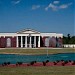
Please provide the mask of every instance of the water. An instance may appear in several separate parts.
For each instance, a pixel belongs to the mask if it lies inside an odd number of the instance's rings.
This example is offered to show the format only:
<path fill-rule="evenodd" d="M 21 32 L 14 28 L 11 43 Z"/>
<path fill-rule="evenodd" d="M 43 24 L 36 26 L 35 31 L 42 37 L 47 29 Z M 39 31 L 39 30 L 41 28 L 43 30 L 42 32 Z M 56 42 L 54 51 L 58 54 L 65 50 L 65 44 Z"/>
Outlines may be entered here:
<path fill-rule="evenodd" d="M 11 64 L 15 64 L 17 62 L 21 62 L 28 63 L 32 61 L 42 62 L 43 61 L 49 60 L 50 61 L 63 60 L 75 60 L 75 53 L 63 53 L 59 54 L 49 54 L 47 58 L 47 55 L 24 55 L 10 54 L 0 54 L 0 64 L 2 64 L 4 62 L 10 62 Z"/>

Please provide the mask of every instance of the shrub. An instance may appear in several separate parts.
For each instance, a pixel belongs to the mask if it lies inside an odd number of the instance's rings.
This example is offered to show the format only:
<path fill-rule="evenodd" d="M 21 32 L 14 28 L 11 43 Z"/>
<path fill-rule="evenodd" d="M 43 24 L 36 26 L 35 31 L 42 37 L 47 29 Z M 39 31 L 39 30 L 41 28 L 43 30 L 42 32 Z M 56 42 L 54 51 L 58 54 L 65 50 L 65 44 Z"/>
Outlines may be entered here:
<path fill-rule="evenodd" d="M 60 60 L 56 60 L 57 64 L 59 61 Z"/>
<path fill-rule="evenodd" d="M 33 62 L 36 63 L 36 61 Z"/>
<path fill-rule="evenodd" d="M 63 62 L 65 60 L 60 60 Z"/>
<path fill-rule="evenodd" d="M 29 63 L 31 64 L 29 65 L 32 65 L 36 62 L 33 61 Z"/>
<path fill-rule="evenodd" d="M 64 61 L 64 64 L 67 64 L 68 62 L 69 61 Z"/>
<path fill-rule="evenodd" d="M 3 65 L 1 66 L 6 66 L 7 64 L 7 62 L 5 62 L 1 64 Z"/>
<path fill-rule="evenodd" d="M 53 61 L 54 65 L 58 64 L 55 62 L 54 62 Z"/>
<path fill-rule="evenodd" d="M 22 65 L 22 62 L 17 62 L 16 65 Z"/>
<path fill-rule="evenodd" d="M 75 65 L 75 61 L 73 61 L 72 65 Z"/>
<path fill-rule="evenodd" d="M 62 63 L 62 66 L 65 66 L 65 63 Z"/>
<path fill-rule="evenodd" d="M 71 60 L 68 61 L 71 62 Z"/>
<path fill-rule="evenodd" d="M 8 65 L 10 65 L 10 62 L 7 62 Z"/>
<path fill-rule="evenodd" d="M 43 62 L 43 66 L 46 66 L 46 62 Z"/>
<path fill-rule="evenodd" d="M 46 60 L 46 63 L 50 62 L 48 61 L 50 60 Z"/>

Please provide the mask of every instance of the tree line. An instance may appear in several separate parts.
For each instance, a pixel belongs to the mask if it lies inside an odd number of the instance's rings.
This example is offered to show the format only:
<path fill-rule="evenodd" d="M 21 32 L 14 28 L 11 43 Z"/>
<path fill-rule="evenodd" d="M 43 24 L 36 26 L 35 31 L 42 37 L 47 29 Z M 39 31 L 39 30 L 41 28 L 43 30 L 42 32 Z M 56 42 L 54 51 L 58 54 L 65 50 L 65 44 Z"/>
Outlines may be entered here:
<path fill-rule="evenodd" d="M 63 44 L 75 44 L 75 36 L 71 36 L 69 33 L 67 36 L 63 36 Z"/>

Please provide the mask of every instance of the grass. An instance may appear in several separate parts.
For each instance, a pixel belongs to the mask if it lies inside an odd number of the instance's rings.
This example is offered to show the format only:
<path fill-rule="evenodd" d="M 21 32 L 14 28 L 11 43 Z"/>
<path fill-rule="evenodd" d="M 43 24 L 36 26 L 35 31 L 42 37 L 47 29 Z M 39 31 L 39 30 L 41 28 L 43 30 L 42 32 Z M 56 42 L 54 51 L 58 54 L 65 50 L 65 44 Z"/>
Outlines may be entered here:
<path fill-rule="evenodd" d="M 45 66 L 41 67 L 31 67 L 33 66 L 25 67 L 8 67 L 4 66 L 6 67 L 0 67 L 0 75 L 75 75 L 75 66 L 54 66 L 50 67 L 52 66 L 46 67 L 48 66 L 43 67 Z M 16 48 L 18 49 L 14 48 L 15 49 L 10 48 L 12 49 L 0 49 L 0 54 L 13 54 L 11 53 L 16 54 L 34 54 L 32 55 L 37 54 L 46 54 L 47 53 L 47 49 L 46 48 L 44 49 L 45 48 L 37 49 L 24 49 L 18 48 L 20 49 Z M 75 53 L 75 49 L 71 48 L 65 48 L 61 49 L 48 49 L 48 53 L 50 54 L 63 53 L 72 53 L 70 52 L 74 53 L 73 52 Z"/>
<path fill-rule="evenodd" d="M 0 54 L 28 54 L 28 55 L 32 54 L 30 55 L 34 54 L 32 55 L 37 54 L 46 54 L 47 53 L 47 49 L 49 54 L 64 53 L 69 53 L 73 52 L 71 53 L 75 52 L 75 49 L 73 48 L 68 49 L 70 48 L 64 48 L 60 49 L 56 48 L 58 49 L 51 49 L 53 48 L 49 49 L 51 48 L 45 49 L 47 48 L 34 49 L 28 49 L 16 48 L 11 49 L 13 48 L 9 49 L 0 49 Z"/>
<path fill-rule="evenodd" d="M 0 75 L 75 75 L 75 67 L 73 66 L 54 66 L 52 67 L 12 67 L 14 68 L 8 67 L 0 67 Z"/>

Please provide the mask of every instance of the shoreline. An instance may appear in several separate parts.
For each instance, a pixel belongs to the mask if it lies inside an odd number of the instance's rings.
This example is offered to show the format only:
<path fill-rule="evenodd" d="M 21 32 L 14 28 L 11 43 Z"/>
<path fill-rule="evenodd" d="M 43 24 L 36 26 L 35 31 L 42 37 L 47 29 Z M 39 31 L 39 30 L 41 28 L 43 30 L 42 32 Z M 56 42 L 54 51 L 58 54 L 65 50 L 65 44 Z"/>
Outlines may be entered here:
<path fill-rule="evenodd" d="M 48 55 L 44 53 L 45 54 L 32 54 L 20 53 L 0 53 L 1 54 L 9 54 L 13 55 L 11 54 L 18 55 Z M 75 53 L 75 52 L 64 52 L 62 53 L 49 53 L 49 55 L 58 54 L 69 53 Z"/>

